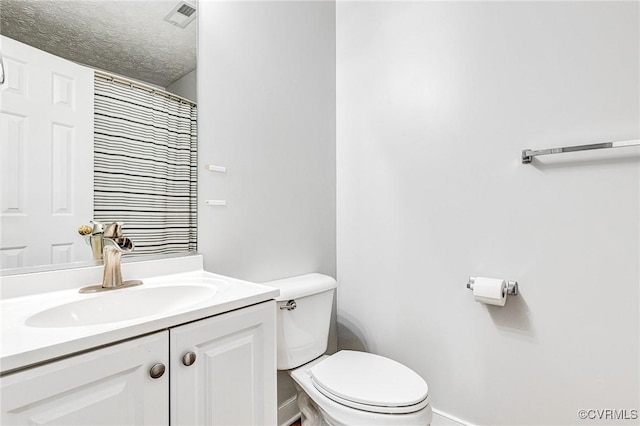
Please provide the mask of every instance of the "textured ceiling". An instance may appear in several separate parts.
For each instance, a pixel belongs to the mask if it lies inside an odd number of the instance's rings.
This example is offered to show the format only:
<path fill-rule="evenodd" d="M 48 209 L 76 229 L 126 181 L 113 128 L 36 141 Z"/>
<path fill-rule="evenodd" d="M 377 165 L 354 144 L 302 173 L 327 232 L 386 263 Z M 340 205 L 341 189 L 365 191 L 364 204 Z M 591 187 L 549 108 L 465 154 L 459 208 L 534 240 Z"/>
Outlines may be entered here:
<path fill-rule="evenodd" d="M 165 21 L 164 18 L 179 1 L 176 0 L 0 0 L 0 33 L 6 36 L 73 61 L 164 87 L 196 68 L 196 20 L 183 29 Z"/>

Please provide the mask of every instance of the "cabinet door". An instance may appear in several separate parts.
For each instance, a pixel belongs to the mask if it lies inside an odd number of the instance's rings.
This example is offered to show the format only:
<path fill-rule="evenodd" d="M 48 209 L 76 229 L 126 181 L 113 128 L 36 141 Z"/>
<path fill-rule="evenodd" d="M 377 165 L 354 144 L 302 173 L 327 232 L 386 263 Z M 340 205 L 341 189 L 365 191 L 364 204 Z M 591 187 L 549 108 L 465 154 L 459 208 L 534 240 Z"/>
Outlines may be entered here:
<path fill-rule="evenodd" d="M 182 326 L 170 330 L 171 359 L 170 363 L 171 381 L 171 425 L 275 425 L 277 415 L 276 398 L 275 303 L 271 301 Z M 191 351 L 196 355 L 194 364 L 188 366 L 184 365 L 183 356 Z"/>
<path fill-rule="evenodd" d="M 151 335 L 89 352 L 6 376 L 1 380 L 2 425 L 135 425 L 168 425 L 168 371 L 157 379 L 151 378 L 149 371 L 156 362 L 168 365 L 168 331 Z"/>

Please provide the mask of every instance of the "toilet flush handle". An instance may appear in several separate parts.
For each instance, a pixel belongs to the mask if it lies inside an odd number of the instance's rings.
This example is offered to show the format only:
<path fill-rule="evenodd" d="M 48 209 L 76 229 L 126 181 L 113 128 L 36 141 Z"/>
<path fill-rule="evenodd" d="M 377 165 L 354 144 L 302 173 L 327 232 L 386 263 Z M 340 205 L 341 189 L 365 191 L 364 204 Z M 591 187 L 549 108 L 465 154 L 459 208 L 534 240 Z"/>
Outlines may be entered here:
<path fill-rule="evenodd" d="M 296 309 L 297 305 L 295 301 L 296 300 L 290 300 L 284 305 L 282 305 L 278 308 L 281 310 L 286 310 L 290 311 Z"/>

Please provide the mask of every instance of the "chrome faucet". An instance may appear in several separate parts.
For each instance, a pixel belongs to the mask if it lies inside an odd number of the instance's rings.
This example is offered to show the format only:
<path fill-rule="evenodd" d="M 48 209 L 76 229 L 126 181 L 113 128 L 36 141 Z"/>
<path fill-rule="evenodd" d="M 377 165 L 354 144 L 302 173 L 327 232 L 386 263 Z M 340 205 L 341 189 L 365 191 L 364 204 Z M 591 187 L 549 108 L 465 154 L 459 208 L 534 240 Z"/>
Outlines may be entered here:
<path fill-rule="evenodd" d="M 131 252 L 134 247 L 133 242 L 128 238 L 121 237 L 119 238 L 112 238 L 104 237 L 103 259 L 104 265 L 103 281 L 101 287 L 105 289 L 110 289 L 141 284 L 142 282 L 123 281 L 121 270 L 121 254 Z"/>
<path fill-rule="evenodd" d="M 102 257 L 104 265 L 103 278 L 102 284 L 80 288 L 80 293 L 91 293 L 141 285 L 143 282 L 139 280 L 131 280 L 123 281 L 121 269 L 121 254 L 133 251 L 134 245 L 132 240 L 122 236 L 122 222 L 115 222 L 103 228 L 104 232 L 100 237 L 100 245 L 102 248 Z"/>

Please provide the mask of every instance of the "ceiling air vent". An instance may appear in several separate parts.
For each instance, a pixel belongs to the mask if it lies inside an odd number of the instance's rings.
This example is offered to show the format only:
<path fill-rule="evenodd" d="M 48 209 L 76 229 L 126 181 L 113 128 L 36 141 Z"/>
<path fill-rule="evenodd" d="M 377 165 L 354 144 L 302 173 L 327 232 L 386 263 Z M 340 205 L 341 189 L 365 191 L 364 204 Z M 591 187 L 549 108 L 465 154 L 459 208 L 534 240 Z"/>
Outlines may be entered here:
<path fill-rule="evenodd" d="M 196 15 L 196 11 L 195 6 L 191 4 L 184 1 L 180 1 L 169 13 L 164 19 L 164 20 L 182 28 L 184 28 L 195 19 Z"/>

